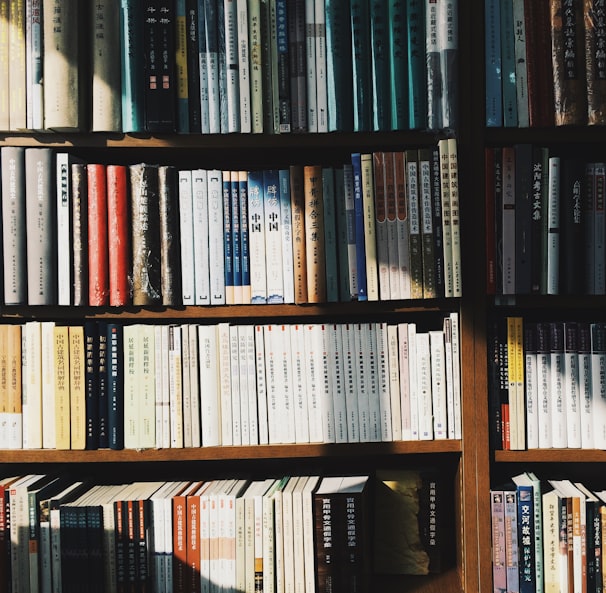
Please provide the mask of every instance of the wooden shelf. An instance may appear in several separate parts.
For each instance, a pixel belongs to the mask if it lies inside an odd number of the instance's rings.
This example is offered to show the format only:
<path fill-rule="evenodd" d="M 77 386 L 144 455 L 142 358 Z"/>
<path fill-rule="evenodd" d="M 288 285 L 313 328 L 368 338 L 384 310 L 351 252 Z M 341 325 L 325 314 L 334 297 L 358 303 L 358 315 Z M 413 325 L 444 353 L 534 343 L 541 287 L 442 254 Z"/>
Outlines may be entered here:
<path fill-rule="evenodd" d="M 370 590 L 385 593 L 458 593 L 463 591 L 460 576 L 456 569 L 452 568 L 441 573 L 421 576 L 393 575 L 375 575 L 372 579 Z"/>
<path fill-rule="evenodd" d="M 269 459 L 285 459 L 335 457 L 352 458 L 373 455 L 379 456 L 409 454 L 461 453 L 461 440 L 440 440 L 438 441 L 417 441 L 378 443 L 302 444 L 209 447 L 176 449 L 118 450 L 103 449 L 86 451 L 68 450 L 0 450 L 0 463 L 99 463 L 183 461 Z"/>
<path fill-rule="evenodd" d="M 549 463 L 593 463 L 598 462 L 602 463 L 606 462 L 606 451 L 598 450 L 576 449 L 535 449 L 523 451 L 495 451 L 495 461 L 499 463 L 526 463 L 530 462 Z"/>

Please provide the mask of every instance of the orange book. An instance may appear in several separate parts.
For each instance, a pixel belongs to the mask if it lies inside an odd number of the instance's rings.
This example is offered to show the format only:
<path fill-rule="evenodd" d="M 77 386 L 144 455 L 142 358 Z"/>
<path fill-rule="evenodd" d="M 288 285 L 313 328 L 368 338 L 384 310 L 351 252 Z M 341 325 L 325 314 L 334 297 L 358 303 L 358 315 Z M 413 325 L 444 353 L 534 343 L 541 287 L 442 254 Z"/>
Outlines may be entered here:
<path fill-rule="evenodd" d="M 106 166 L 101 164 L 89 164 L 87 168 L 88 186 L 88 256 L 89 306 L 106 306 L 109 302 L 108 238 Z"/>
<path fill-rule="evenodd" d="M 308 303 L 321 303 L 326 301 L 326 271 L 324 241 L 324 232 L 322 170 L 321 166 L 310 166 L 304 167 L 305 230 L 306 262 Z"/>
<path fill-rule="evenodd" d="M 129 303 L 130 296 L 129 283 L 128 279 L 130 254 L 128 207 L 128 171 L 126 165 L 107 165 L 107 225 L 108 249 L 109 299 L 110 306 L 123 306 Z"/>
<path fill-rule="evenodd" d="M 306 303 L 308 295 L 307 290 L 306 240 L 305 227 L 305 201 L 303 177 L 303 167 L 296 165 L 291 165 L 290 170 L 291 204 L 292 224 L 294 275 L 294 281 L 295 301 L 297 304 Z"/>

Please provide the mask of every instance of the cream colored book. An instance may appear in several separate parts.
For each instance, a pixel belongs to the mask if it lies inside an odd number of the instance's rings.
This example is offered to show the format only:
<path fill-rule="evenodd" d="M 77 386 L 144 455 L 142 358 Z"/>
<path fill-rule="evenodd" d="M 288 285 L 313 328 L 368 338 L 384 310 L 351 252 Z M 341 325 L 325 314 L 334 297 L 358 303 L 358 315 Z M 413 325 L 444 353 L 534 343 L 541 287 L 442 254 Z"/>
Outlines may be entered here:
<path fill-rule="evenodd" d="M 70 392 L 70 418 L 71 438 L 70 436 L 71 449 L 84 450 L 86 445 L 86 402 L 85 379 L 85 360 L 84 327 L 79 325 L 69 327 Z"/>

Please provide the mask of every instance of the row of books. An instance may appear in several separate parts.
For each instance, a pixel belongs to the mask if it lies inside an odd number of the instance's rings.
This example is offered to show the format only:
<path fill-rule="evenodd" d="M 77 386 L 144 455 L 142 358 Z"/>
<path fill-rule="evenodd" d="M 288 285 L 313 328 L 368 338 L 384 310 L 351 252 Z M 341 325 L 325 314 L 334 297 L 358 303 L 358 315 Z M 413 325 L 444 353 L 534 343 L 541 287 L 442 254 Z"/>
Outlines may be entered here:
<path fill-rule="evenodd" d="M 371 572 L 421 575 L 440 571 L 443 564 L 445 501 L 442 481 L 431 468 L 419 470 L 378 470 L 375 475 L 298 475 L 250 479 L 234 477 L 189 480 L 133 482 L 107 485 L 50 474 L 30 474 L 0 478 L 0 572 L 3 577 L 1 593 L 40 593 L 44 591 L 118 593 L 125 590 L 159 593 L 213 593 L 217 591 L 296 590 L 306 593 L 328 593 L 332 591 L 369 591 Z M 384 557 L 378 555 L 394 543 L 394 525 L 397 529 L 398 545 Z"/>
<path fill-rule="evenodd" d="M 606 490 L 589 488 L 586 484 L 568 479 L 541 479 L 533 472 L 524 472 L 513 477 L 510 482 L 493 486 L 490 491 L 493 583 L 495 591 L 509 591 L 523 593 L 581 591 L 596 593 L 603 590 L 606 576 L 603 557 L 605 551 L 604 528 L 606 520 Z"/>
<path fill-rule="evenodd" d="M 604 243 L 606 220 L 604 216 L 604 191 L 606 179 L 606 166 L 604 162 L 587 159 L 581 156 L 561 155 L 554 149 L 524 143 L 513 146 L 487 148 L 485 154 L 486 176 L 486 211 L 487 293 L 496 295 L 545 294 L 551 295 L 566 294 L 606 295 L 606 251 Z"/>
<path fill-rule="evenodd" d="M 182 170 L 170 165 L 84 163 L 68 153 L 46 148 L 1 147 L 2 176 L 4 303 L 37 305 L 140 306 L 160 304 L 165 306 L 395 300 L 461 296 L 461 279 L 457 147 L 455 139 L 442 139 L 432 148 L 412 148 L 395 152 L 354 153 L 344 166 L 293 165 L 288 168 L 244 171 L 208 169 Z"/>
<path fill-rule="evenodd" d="M 105 0 L 89 7 L 76 0 L 42 0 L 5 5 L 1 19 L 0 74 L 4 91 L 0 96 L 0 130 L 184 133 L 279 133 L 453 128 L 456 123 L 458 12 L 456 1 L 328 0 L 151 0 L 146 2 Z"/>
<path fill-rule="evenodd" d="M 567 448 L 606 449 L 606 410 L 603 405 L 606 398 L 606 385 L 603 368 L 606 363 L 606 326 L 605 322 L 565 321 L 543 321 L 525 320 L 521 317 L 506 317 L 492 322 L 489 343 L 489 394 L 491 405 L 491 435 L 496 448 L 506 449 Z"/>
<path fill-rule="evenodd" d="M 606 30 L 601 0 L 559 0 L 555 2 L 534 2 L 530 0 L 485 0 L 486 94 L 486 125 L 490 127 L 543 127 L 569 125 L 604 125 L 606 121 L 606 64 L 603 53 L 603 40 Z"/>
<path fill-rule="evenodd" d="M 268 325 L 124 324 L 90 321 L 82 325 L 60 325 L 48 320 L 0 325 L 0 363 L 5 381 L 0 386 L 0 442 L 4 448 L 94 449 L 98 448 L 131 449 L 296 443 L 334 443 L 461 438 L 459 317 L 453 313 L 443 318 L 443 328 L 422 331 L 414 322 Z"/>

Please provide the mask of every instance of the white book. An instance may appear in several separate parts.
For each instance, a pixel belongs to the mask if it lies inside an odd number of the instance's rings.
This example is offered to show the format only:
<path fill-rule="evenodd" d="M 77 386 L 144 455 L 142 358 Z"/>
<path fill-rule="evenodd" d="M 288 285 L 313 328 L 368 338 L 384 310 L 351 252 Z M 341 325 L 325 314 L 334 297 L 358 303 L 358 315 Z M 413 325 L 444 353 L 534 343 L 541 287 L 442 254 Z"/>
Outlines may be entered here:
<path fill-rule="evenodd" d="M 138 413 L 138 420 L 140 436 L 139 443 L 139 448 L 153 448 L 157 446 L 156 440 L 155 421 L 156 396 L 155 389 L 155 329 L 153 325 L 147 324 L 141 324 L 140 328 L 141 334 L 141 373 L 140 384 L 141 396 Z"/>
<path fill-rule="evenodd" d="M 326 329 L 328 336 L 329 344 L 329 348 L 327 360 L 329 363 L 329 376 L 331 383 L 332 402 L 334 418 L 334 426 L 335 442 L 340 443 L 348 443 L 347 409 L 345 379 L 344 372 L 342 334 L 340 324 L 327 324 Z"/>
<path fill-rule="evenodd" d="M 170 444 L 172 448 L 182 448 L 184 444 L 183 435 L 183 401 L 182 378 L 182 361 L 181 328 L 177 325 L 169 325 L 169 346 L 168 350 L 169 366 L 169 399 L 170 419 L 171 423 L 170 430 Z"/>
<path fill-rule="evenodd" d="M 190 367 L 190 341 L 189 336 L 190 328 L 190 324 L 180 324 L 181 334 L 181 345 L 182 377 L 182 415 L 183 437 L 183 446 L 190 449 L 192 445 L 191 406 L 191 390 Z"/>
<path fill-rule="evenodd" d="M 357 359 L 355 341 L 355 329 L 353 324 L 344 323 L 339 325 L 341 332 L 342 363 L 347 421 L 347 436 L 348 442 L 359 442 L 359 419 L 357 393 L 357 374 L 356 369 Z"/>
<path fill-rule="evenodd" d="M 420 366 L 418 362 L 417 347 L 417 328 L 415 323 L 407 323 L 408 359 L 408 373 L 410 421 L 410 428 L 411 440 L 419 440 L 421 437 L 421 422 L 419 410 L 421 406 L 420 376 Z"/>
<path fill-rule="evenodd" d="M 323 412 L 322 415 L 324 425 L 323 428 L 323 442 L 336 443 L 336 434 L 333 385 L 332 376 L 335 371 L 333 364 L 331 338 L 330 325 L 326 324 L 320 324 L 320 328 L 322 339 L 322 366 L 320 374 L 321 376 L 321 404 Z"/>
<path fill-rule="evenodd" d="M 279 174 L 277 169 L 265 170 L 263 175 L 264 207 L 265 241 L 266 270 L 267 284 L 267 303 L 284 303 L 284 291 L 283 274 L 281 216 Z"/>
<path fill-rule="evenodd" d="M 220 487 L 221 480 L 215 480 L 200 494 L 200 516 L 199 520 L 200 530 L 200 573 L 201 591 L 204 593 L 210 593 L 211 581 L 211 575 L 210 568 L 211 562 L 210 558 L 211 550 L 211 506 L 216 505 L 215 491 Z M 216 534 L 215 539 L 214 545 L 216 545 Z"/>
<path fill-rule="evenodd" d="M 316 69 L 315 74 L 316 90 L 317 132 L 328 132 L 328 101 L 327 86 L 329 83 L 327 79 L 327 57 L 326 34 L 326 23 L 325 4 L 324 0 L 315 0 L 314 13 L 315 43 L 315 55 Z"/>
<path fill-rule="evenodd" d="M 566 322 L 564 325 L 564 390 L 567 444 L 567 448 L 581 448 L 581 403 L 579 399 L 580 384 L 578 346 L 578 329 L 576 323 L 570 323 Z"/>
<path fill-rule="evenodd" d="M 292 476 L 282 493 L 282 541 L 283 557 L 284 589 L 285 593 L 294 593 L 295 589 L 295 568 L 294 541 L 295 537 L 299 537 L 299 533 L 295 534 L 293 522 L 293 493 L 300 481 L 305 481 L 304 477 Z"/>
<path fill-rule="evenodd" d="M 229 133 L 240 132 L 240 62 L 238 54 L 238 10 L 236 0 L 223 0 L 223 5 L 225 17 L 225 42 L 227 109 L 227 128 L 225 131 Z"/>
<path fill-rule="evenodd" d="M 538 415 L 538 399 L 539 395 L 538 386 L 538 381 L 539 383 L 536 344 L 536 325 L 533 323 L 525 322 L 524 327 L 524 348 L 525 382 L 526 422 L 526 445 L 528 449 L 534 449 L 538 448 L 538 432 L 539 428 Z"/>
<path fill-rule="evenodd" d="M 606 448 L 606 326 L 602 323 L 591 323 L 591 358 L 592 380 L 592 405 L 593 427 L 593 444 L 596 449 L 602 449 Z"/>
<path fill-rule="evenodd" d="M 307 367 L 307 375 L 306 379 L 308 394 L 309 441 L 313 443 L 324 442 L 326 436 L 324 432 L 324 426 L 323 401 L 324 397 L 323 364 L 322 358 L 323 354 L 323 341 L 321 328 L 319 324 L 306 324 L 304 327 L 305 341 L 305 350 L 308 362 Z"/>
<path fill-rule="evenodd" d="M 194 301 L 196 305 L 207 305 L 211 303 L 210 280 L 209 271 L 210 267 L 209 250 L 209 207 L 207 177 L 207 171 L 203 169 L 196 169 L 191 172 L 192 186 L 193 214 L 194 288 Z"/>
<path fill-rule="evenodd" d="M 292 516 L 293 550 L 293 593 L 306 593 L 305 570 L 304 527 L 303 518 L 303 496 L 309 480 L 314 480 L 314 476 L 300 476 L 296 486 L 292 492 Z"/>
<path fill-rule="evenodd" d="M 320 480 L 320 476 L 309 476 L 301 495 L 302 501 L 303 523 L 302 535 L 303 543 L 303 552 L 305 572 L 305 593 L 315 593 L 316 589 L 315 574 L 315 555 L 314 540 L 315 530 L 313 500 L 313 494 Z"/>
<path fill-rule="evenodd" d="M 315 10 L 316 0 L 305 0 L 305 20 L 306 61 L 307 65 L 306 72 L 307 104 L 307 131 L 311 133 L 318 132 L 317 94 L 316 85 L 317 76 L 316 73 L 316 52 L 315 27 L 316 23 L 315 16 Z"/>
<path fill-rule="evenodd" d="M 27 356 L 23 358 L 24 364 L 22 371 L 23 390 L 22 399 L 22 435 L 23 449 L 42 449 L 43 438 L 42 413 L 42 383 L 41 379 L 42 369 L 41 336 L 41 321 L 29 321 L 24 324 L 22 333 L 23 349 Z"/>
<path fill-rule="evenodd" d="M 432 440 L 434 437 L 433 422 L 432 385 L 432 376 L 429 332 L 416 332 L 416 356 L 418 395 L 419 440 Z"/>
<path fill-rule="evenodd" d="M 367 378 L 368 383 L 369 423 L 369 437 L 372 442 L 381 441 L 381 413 L 379 367 L 377 340 L 377 325 L 374 323 L 368 323 L 364 336 L 367 341 L 367 345 L 365 349 L 365 365 L 368 370 Z"/>
<path fill-rule="evenodd" d="M 559 294 L 559 257 L 560 235 L 560 157 L 549 157 L 548 174 L 548 189 L 547 212 L 548 229 L 547 242 L 547 294 Z"/>
<path fill-rule="evenodd" d="M 267 302 L 267 284 L 266 261 L 265 234 L 264 192 L 263 187 L 263 171 L 249 171 L 248 176 L 248 185 L 247 189 L 248 201 L 248 217 L 251 289 L 251 304 L 263 304 Z"/>
<path fill-rule="evenodd" d="M 230 372 L 232 431 L 232 445 L 242 445 L 241 398 L 239 358 L 240 360 L 240 347 L 238 331 L 238 326 L 234 325 L 229 325 L 229 332 Z"/>
<path fill-rule="evenodd" d="M 262 546 L 263 560 L 262 564 L 263 568 L 263 592 L 267 591 L 270 593 L 276 593 L 277 589 L 278 578 L 276 570 L 277 564 L 277 553 L 279 549 L 276 540 L 276 532 L 277 528 L 276 521 L 277 516 L 282 516 L 276 514 L 275 497 L 281 495 L 281 491 L 286 485 L 289 477 L 285 477 L 275 481 L 268 489 L 263 497 L 262 506 Z"/>
<path fill-rule="evenodd" d="M 250 590 L 254 591 L 254 506 L 255 492 L 259 490 L 263 485 L 263 481 L 253 481 L 248 486 L 244 493 L 236 500 L 236 523 L 237 527 L 236 534 L 236 590 L 245 593 Z"/>
<path fill-rule="evenodd" d="M 451 244 L 452 260 L 453 282 L 453 292 L 452 296 L 457 297 L 462 296 L 461 242 L 460 213 L 460 204 L 458 170 L 458 153 L 457 142 L 455 138 L 448 138 L 449 179 L 450 185 L 450 206 L 451 228 L 452 241 Z"/>
<path fill-rule="evenodd" d="M 290 329 L 290 325 L 280 325 L 280 348 L 279 352 L 280 360 L 279 366 L 281 377 L 280 383 L 284 385 L 282 396 L 283 402 L 282 407 L 284 411 L 284 419 L 280 426 L 279 434 L 281 443 L 291 443 L 295 442 L 295 406 L 293 388 L 292 357 L 290 347 L 291 342 Z"/>
<path fill-rule="evenodd" d="M 559 448 L 567 448 L 565 392 L 564 393 L 565 382 L 564 328 L 562 323 L 557 322 L 555 323 L 550 323 L 550 335 L 549 339 L 550 347 L 550 357 L 551 395 L 550 399 L 551 403 L 552 437 L 552 447 Z"/>
<path fill-rule="evenodd" d="M 57 202 L 57 269 L 58 291 L 58 305 L 71 305 L 71 289 L 72 283 L 71 279 L 72 255 L 71 206 L 71 165 L 72 159 L 67 152 L 56 152 L 56 171 L 57 189 L 56 194 Z"/>
<path fill-rule="evenodd" d="M 255 580 L 258 579 L 263 583 L 263 589 L 271 590 L 269 579 L 266 575 L 270 571 L 264 565 L 264 559 L 265 551 L 264 547 L 265 543 L 264 539 L 266 529 L 264 525 L 264 507 L 266 495 L 277 481 L 275 479 L 269 478 L 264 480 L 261 488 L 255 493 L 254 500 L 254 567 L 252 588 L 247 586 L 246 593 L 250 591 L 254 593 L 255 587 Z"/>
<path fill-rule="evenodd" d="M 368 324 L 353 324 L 354 333 L 356 360 L 356 377 L 358 409 L 360 442 L 369 442 L 371 438 L 370 416 L 369 387 L 370 376 L 369 371 L 368 350 L 370 343 L 370 339 L 368 335 Z"/>
<path fill-rule="evenodd" d="M 237 531 L 238 527 L 236 521 L 236 502 L 245 490 L 249 482 L 246 479 L 234 480 L 233 487 L 225 493 L 224 500 L 224 507 L 221 509 L 224 513 L 223 553 L 221 554 L 221 558 L 223 565 L 221 572 L 225 578 L 221 579 L 223 584 L 223 591 L 236 591 L 237 557 L 236 553 Z"/>
<path fill-rule="evenodd" d="M 0 364 L 3 370 L 2 374 L 0 374 L 0 449 L 9 449 L 9 405 L 7 376 L 8 362 L 8 324 L 0 324 Z"/>
<path fill-rule="evenodd" d="M 192 176 L 192 172 L 188 170 L 179 170 L 179 209 L 180 231 L 182 294 L 183 305 L 191 305 L 195 304 L 195 267 L 193 217 Z"/>
<path fill-rule="evenodd" d="M 380 409 L 380 432 L 382 441 L 390 441 L 394 440 L 392 430 L 391 389 L 389 364 L 390 364 L 389 340 L 387 323 L 383 322 L 374 324 L 376 328 L 377 358 L 377 369 Z"/>
<path fill-rule="evenodd" d="M 290 331 L 293 381 L 293 401 L 295 412 L 295 442 L 300 443 L 308 443 L 310 433 L 308 415 L 307 372 L 308 361 L 305 348 L 305 333 L 304 326 L 300 324 L 293 324 Z"/>
<path fill-rule="evenodd" d="M 269 439 L 267 400 L 267 387 L 264 338 L 265 340 L 265 326 L 259 325 L 255 325 L 255 359 L 257 395 L 259 444 L 268 444 Z"/>
<path fill-rule="evenodd" d="M 503 197 L 502 210 L 500 214 L 502 221 L 502 289 L 503 295 L 511 295 L 515 294 L 515 271 L 516 267 L 515 248 L 516 243 L 515 236 L 515 157 L 513 149 L 508 149 L 503 151 L 503 180 L 502 189 Z"/>
<path fill-rule="evenodd" d="M 387 357 L 388 383 L 390 410 L 392 441 L 398 441 L 402 440 L 402 420 L 400 390 L 400 375 L 399 352 L 398 325 L 392 324 L 386 325 L 387 337 Z"/>
<path fill-rule="evenodd" d="M 202 578 L 203 582 L 207 580 L 210 585 L 208 592 L 219 590 L 222 586 L 221 579 L 221 573 L 219 568 L 219 502 L 221 494 L 229 480 L 221 480 L 209 491 L 208 512 L 208 525 L 209 553 L 207 575 L 207 579 Z"/>
<path fill-rule="evenodd" d="M 142 350 L 140 324 L 128 324 L 123 327 L 123 349 L 124 371 L 123 387 L 124 393 L 123 413 L 124 423 L 124 448 L 129 449 L 140 449 L 139 441 L 140 437 L 139 424 L 139 404 L 141 396 L 140 390 L 142 370 Z"/>
<path fill-rule="evenodd" d="M 593 448 L 593 428 L 592 405 L 592 365 L 590 326 L 588 323 L 579 323 L 578 349 L 579 369 L 579 398 L 581 409 L 581 444 L 582 448 L 587 449 Z"/>
<path fill-rule="evenodd" d="M 450 317 L 445 317 L 443 321 L 444 352 L 445 356 L 446 402 L 447 428 L 447 439 L 455 439 L 454 400 L 453 369 L 452 334 L 452 325 Z"/>
<path fill-rule="evenodd" d="M 364 225 L 364 233 L 366 264 L 367 288 L 368 301 L 375 301 L 379 299 L 378 265 L 377 260 L 376 235 L 375 196 L 372 154 L 368 153 L 362 153 L 361 158 L 362 186 L 362 194 Z"/>
<path fill-rule="evenodd" d="M 430 357 L 431 375 L 431 387 L 433 418 L 433 433 L 435 439 L 444 439 L 448 438 L 447 406 L 446 389 L 446 361 L 444 335 L 443 330 L 429 330 Z"/>
<path fill-rule="evenodd" d="M 528 85 L 528 78 L 526 54 L 527 47 L 526 26 L 526 21 L 524 15 L 524 0 L 513 0 L 514 44 L 516 83 L 517 113 L 518 119 L 518 127 L 529 127 L 529 108 Z"/>
<path fill-rule="evenodd" d="M 397 230 L 398 260 L 398 288 L 397 293 L 400 299 L 408 299 L 411 297 L 410 253 L 410 246 L 409 239 L 410 233 L 407 202 L 406 201 L 406 178 L 404 158 L 404 154 L 401 150 L 393 152 L 395 178 Z"/>
<path fill-rule="evenodd" d="M 237 24 L 238 64 L 239 82 L 238 86 L 240 103 L 239 105 L 240 123 L 240 133 L 251 133 L 252 129 L 251 110 L 251 82 L 250 78 L 251 74 L 248 20 L 248 4 L 246 0 L 236 0 Z"/>
<path fill-rule="evenodd" d="M 189 331 L 189 370 L 183 372 L 189 372 L 190 382 L 190 407 L 192 447 L 200 447 L 201 445 L 200 389 L 199 376 L 199 369 L 198 328 L 198 324 L 190 324 Z"/>
<path fill-rule="evenodd" d="M 221 322 L 217 326 L 218 358 L 220 405 L 220 412 L 219 416 L 221 423 L 220 431 L 221 437 L 221 445 L 233 445 L 233 425 L 232 402 L 231 360 L 230 339 L 230 330 L 229 323 L 225 322 Z"/>
<path fill-rule="evenodd" d="M 164 380 L 168 381 L 168 377 L 167 370 L 164 365 L 164 360 L 167 359 L 164 348 L 167 342 L 163 340 L 163 335 L 164 330 L 168 336 L 168 329 L 166 325 L 155 324 L 154 329 L 154 333 L 155 351 L 154 355 L 155 375 L 155 433 L 156 447 L 161 448 L 170 447 L 170 440 L 165 444 L 163 440 L 163 424 L 165 411 L 164 406 L 164 396 L 165 390 Z M 168 414 L 168 400 L 166 400 L 166 411 Z M 166 387 L 169 385 L 167 381 Z"/>
<path fill-rule="evenodd" d="M 461 356 L 459 316 L 457 312 L 451 312 L 450 314 L 452 359 L 452 379 L 453 391 L 454 413 L 454 439 L 461 439 L 462 434 L 461 385 Z"/>
<path fill-rule="evenodd" d="M 246 371 L 248 410 L 247 414 L 249 439 L 251 445 L 259 444 L 259 412 L 257 392 L 256 357 L 255 327 L 252 325 L 241 326 L 241 332 L 243 330 L 246 347 Z"/>
<path fill-rule="evenodd" d="M 202 446 L 217 446 L 221 444 L 220 395 L 219 362 L 217 325 L 200 325 L 198 328 L 199 358 L 199 382 L 201 387 L 200 398 L 201 430 L 201 436 Z"/>
<path fill-rule="evenodd" d="M 274 571 L 275 589 L 276 593 L 286 592 L 285 573 L 284 550 L 284 535 L 283 512 L 283 492 L 295 478 L 290 476 L 285 483 L 275 490 L 272 497 L 274 506 Z"/>
<path fill-rule="evenodd" d="M 220 170 L 207 170 L 209 225 L 209 263 L 210 285 L 210 305 L 216 305 L 225 304 L 224 245 L 223 229 L 224 229 L 223 219 L 222 174 Z"/>
<path fill-rule="evenodd" d="M 401 436 L 402 440 L 412 440 L 411 411 L 411 387 L 409 375 L 409 334 L 408 323 L 403 322 L 398 324 L 398 352 L 399 382 L 400 390 L 399 394 L 400 402 L 400 412 Z"/>
<path fill-rule="evenodd" d="M 42 442 L 43 448 L 54 449 L 57 443 L 56 434 L 55 378 L 54 343 L 54 334 L 55 322 L 51 321 L 41 321 L 41 348 L 42 390 L 41 394 L 42 400 Z"/>
<path fill-rule="evenodd" d="M 236 328 L 237 332 L 238 350 L 238 369 L 239 373 L 238 380 L 240 396 L 240 408 L 239 412 L 240 418 L 240 430 L 241 436 L 240 440 L 242 445 L 252 445 L 250 437 L 249 406 L 250 408 L 249 397 L 249 387 L 248 382 L 249 378 L 248 363 L 248 330 L 252 327 L 239 325 Z"/>
<path fill-rule="evenodd" d="M 549 351 L 549 342 L 548 329 L 545 323 L 537 323 L 537 372 L 539 380 L 538 385 L 538 448 L 551 448 L 552 444 L 551 399 L 551 359 Z"/>
<path fill-rule="evenodd" d="M 287 169 L 281 169 L 279 174 L 280 184 L 280 201 L 281 223 L 282 247 L 283 289 L 285 303 L 295 303 L 294 274 L 293 230 L 290 185 L 290 171 Z"/>
<path fill-rule="evenodd" d="M 26 9 L 26 80 L 27 84 L 26 89 L 27 105 L 26 110 L 27 128 L 31 130 L 40 130 L 44 129 L 43 72 L 43 53 L 42 4 L 41 0 L 32 0 L 25 3 Z"/>

